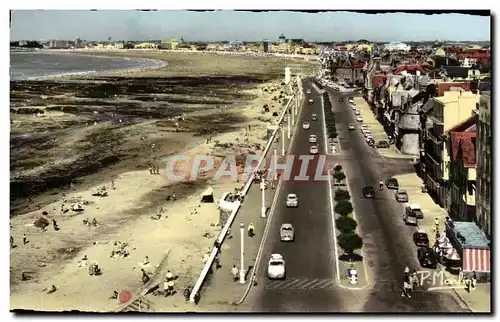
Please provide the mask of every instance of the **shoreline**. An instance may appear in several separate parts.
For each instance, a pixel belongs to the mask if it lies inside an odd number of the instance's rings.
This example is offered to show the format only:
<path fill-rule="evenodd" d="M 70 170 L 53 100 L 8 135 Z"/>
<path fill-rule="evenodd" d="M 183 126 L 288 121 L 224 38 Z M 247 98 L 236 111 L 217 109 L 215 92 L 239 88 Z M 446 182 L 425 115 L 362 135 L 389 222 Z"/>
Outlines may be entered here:
<path fill-rule="evenodd" d="M 132 60 L 137 61 L 137 65 L 148 63 L 148 66 L 137 66 L 124 68 L 101 70 L 92 70 L 84 71 L 66 72 L 42 76 L 31 76 L 15 79 L 10 79 L 10 82 L 15 81 L 40 81 L 64 78 L 68 78 L 82 76 L 84 77 L 89 76 L 94 76 L 98 77 L 100 74 L 109 73 L 131 73 L 152 71 L 168 67 L 168 63 L 164 61 L 153 59 L 133 57 L 113 56 L 114 57 L 103 55 L 85 55 L 84 53 L 77 51 L 66 51 L 64 52 L 60 51 L 56 52 L 48 51 L 36 51 L 22 52 L 10 51 L 19 54 L 42 54 L 57 55 L 76 56 L 95 57 L 105 59 L 118 59 L 128 61 Z"/>

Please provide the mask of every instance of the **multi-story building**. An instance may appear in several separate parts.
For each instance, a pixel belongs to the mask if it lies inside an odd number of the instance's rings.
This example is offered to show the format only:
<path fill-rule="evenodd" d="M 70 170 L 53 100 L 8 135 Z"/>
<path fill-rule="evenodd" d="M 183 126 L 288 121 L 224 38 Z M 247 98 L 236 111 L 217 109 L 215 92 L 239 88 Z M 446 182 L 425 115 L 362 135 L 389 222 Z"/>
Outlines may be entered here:
<path fill-rule="evenodd" d="M 403 51 L 408 52 L 411 48 L 412 47 L 408 45 L 403 43 L 390 43 L 384 45 L 384 49 L 388 51 Z"/>
<path fill-rule="evenodd" d="M 475 112 L 474 115 L 457 125 L 451 128 L 445 135 L 445 143 L 447 151 L 450 156 L 449 169 L 449 187 L 450 203 L 448 206 L 448 211 L 452 219 L 463 221 L 475 221 L 476 213 L 476 123 L 479 116 Z"/>
<path fill-rule="evenodd" d="M 66 49 L 70 47 L 70 42 L 67 40 L 50 40 L 49 44 L 49 48 L 54 49 Z"/>
<path fill-rule="evenodd" d="M 479 100 L 479 95 L 471 92 L 459 91 L 448 91 L 441 97 L 436 97 L 429 99 L 422 109 L 426 114 L 426 123 L 420 125 L 424 127 L 423 132 L 423 139 L 424 179 L 425 185 L 429 192 L 435 196 L 440 206 L 447 208 L 450 203 L 450 197 L 447 189 L 449 176 L 448 165 L 450 161 L 450 157 L 443 143 L 443 135 L 453 127 L 471 116 Z"/>
<path fill-rule="evenodd" d="M 162 49 L 171 50 L 175 50 L 180 43 L 180 42 L 175 39 L 166 39 L 168 40 L 163 40 L 161 45 Z M 208 49 L 208 44 L 207 47 Z"/>
<path fill-rule="evenodd" d="M 492 158 L 491 152 L 492 148 L 491 110 L 491 100 L 489 92 L 482 92 L 479 104 L 479 113 L 477 129 L 477 178 L 476 211 L 476 220 L 478 224 L 490 239 L 491 234 L 491 204 L 492 184 L 491 180 Z"/>

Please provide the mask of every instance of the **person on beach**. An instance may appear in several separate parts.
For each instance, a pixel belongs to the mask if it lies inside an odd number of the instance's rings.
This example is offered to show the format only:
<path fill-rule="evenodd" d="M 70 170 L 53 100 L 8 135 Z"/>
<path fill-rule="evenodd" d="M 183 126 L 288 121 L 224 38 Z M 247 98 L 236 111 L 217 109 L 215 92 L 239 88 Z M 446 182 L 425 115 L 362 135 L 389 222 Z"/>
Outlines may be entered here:
<path fill-rule="evenodd" d="M 239 279 L 239 271 L 237 267 L 235 266 L 237 265 L 233 265 L 233 267 L 231 269 L 231 273 L 233 277 L 233 280 L 236 281 Z"/>
<path fill-rule="evenodd" d="M 173 280 L 173 275 L 170 270 L 168 270 L 166 276 L 166 278 L 165 278 L 167 282 Z"/>
<path fill-rule="evenodd" d="M 14 240 L 12 236 L 10 236 L 10 247 L 13 248 L 14 248 Z"/>
<path fill-rule="evenodd" d="M 26 245 L 28 242 L 27 238 L 25 234 L 23 234 L 23 245 Z"/>
<path fill-rule="evenodd" d="M 146 256 L 143 262 L 143 265 L 148 265 L 150 263 L 149 260 L 148 256 Z"/>

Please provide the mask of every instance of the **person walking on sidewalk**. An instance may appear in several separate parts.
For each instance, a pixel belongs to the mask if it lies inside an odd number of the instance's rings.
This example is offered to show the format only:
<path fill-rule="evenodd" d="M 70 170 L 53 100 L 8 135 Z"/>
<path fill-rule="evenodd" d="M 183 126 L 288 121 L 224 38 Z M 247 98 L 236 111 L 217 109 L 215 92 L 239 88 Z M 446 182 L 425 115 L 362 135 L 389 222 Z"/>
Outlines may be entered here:
<path fill-rule="evenodd" d="M 472 273 L 471 283 L 470 286 L 471 290 L 475 290 L 476 289 L 477 277 L 476 273 L 474 270 Z"/>
<path fill-rule="evenodd" d="M 411 298 L 410 291 L 411 287 L 409 283 L 405 280 L 403 283 L 403 291 L 401 295 L 402 297 Z"/>
<path fill-rule="evenodd" d="M 250 237 L 254 237 L 255 233 L 255 228 L 253 224 L 254 223 L 250 223 L 248 226 L 248 236 Z"/>
<path fill-rule="evenodd" d="M 237 265 L 233 265 L 233 267 L 231 269 L 231 273 L 233 277 L 234 282 L 235 281 L 238 281 L 239 277 L 239 271 L 237 267 L 235 266 Z"/>

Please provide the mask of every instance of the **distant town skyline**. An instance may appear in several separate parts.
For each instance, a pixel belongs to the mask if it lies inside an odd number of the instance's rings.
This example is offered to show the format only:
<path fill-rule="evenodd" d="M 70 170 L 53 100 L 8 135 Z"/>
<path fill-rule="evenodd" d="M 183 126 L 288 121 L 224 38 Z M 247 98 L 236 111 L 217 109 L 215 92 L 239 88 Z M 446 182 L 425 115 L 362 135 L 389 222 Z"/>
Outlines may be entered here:
<path fill-rule="evenodd" d="M 145 40 L 183 37 L 187 41 L 219 41 L 226 40 L 259 41 L 263 39 L 275 41 L 282 32 L 288 38 L 297 38 L 309 41 L 339 41 L 363 39 L 382 42 L 401 41 L 489 41 L 491 37 L 490 32 L 490 17 L 455 14 L 428 15 L 408 13 L 368 14 L 349 12 L 332 12 L 310 13 L 280 11 L 259 13 L 226 11 L 200 12 L 178 11 L 154 11 L 150 12 L 115 10 L 85 11 L 69 10 L 16 10 L 12 12 L 11 33 L 11 41 L 20 40 L 47 40 L 56 39 L 73 40 L 77 38 L 92 40 L 106 40 L 110 37 L 114 40 Z"/>

